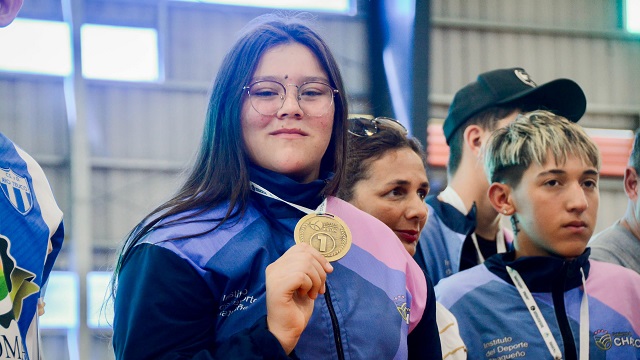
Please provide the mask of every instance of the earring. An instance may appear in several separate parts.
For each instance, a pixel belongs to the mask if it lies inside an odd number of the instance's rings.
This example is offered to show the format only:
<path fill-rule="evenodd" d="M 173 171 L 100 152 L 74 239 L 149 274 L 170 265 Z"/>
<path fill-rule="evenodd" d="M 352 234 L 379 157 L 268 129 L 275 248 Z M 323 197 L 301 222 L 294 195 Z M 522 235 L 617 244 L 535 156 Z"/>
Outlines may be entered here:
<path fill-rule="evenodd" d="M 507 215 L 505 214 L 507 214 L 507 210 L 505 209 L 503 209 L 503 214 Z"/>

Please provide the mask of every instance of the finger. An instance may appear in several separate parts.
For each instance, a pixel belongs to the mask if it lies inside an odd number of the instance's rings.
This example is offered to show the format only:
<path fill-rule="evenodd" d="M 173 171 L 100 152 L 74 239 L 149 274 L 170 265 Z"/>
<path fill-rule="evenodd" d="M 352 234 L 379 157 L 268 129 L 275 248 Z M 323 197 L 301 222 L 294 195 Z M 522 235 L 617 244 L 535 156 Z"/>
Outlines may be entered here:
<path fill-rule="evenodd" d="M 311 246 L 305 243 L 301 243 L 296 245 L 298 247 L 303 251 L 311 254 L 319 264 L 321 264 L 325 273 L 330 273 L 333 271 L 333 267 L 329 261 L 317 250 Z"/>
<path fill-rule="evenodd" d="M 312 267 L 308 275 L 312 282 L 312 287 L 307 291 L 309 298 L 316 299 L 318 295 L 322 290 L 324 286 L 326 279 L 326 273 L 321 265 L 316 260 L 311 263 Z"/>
<path fill-rule="evenodd" d="M 292 293 L 296 292 L 300 295 L 308 296 L 313 299 L 317 298 L 317 294 L 321 289 L 326 278 L 326 274 L 322 266 L 317 261 L 313 255 L 306 251 L 284 255 L 275 262 L 269 265 L 266 270 L 266 276 L 269 283 L 273 284 L 271 289 L 277 292 L 288 293 Z"/>
<path fill-rule="evenodd" d="M 326 288 L 325 284 L 326 280 L 326 274 L 333 272 L 333 267 L 329 261 L 318 251 L 314 248 L 307 244 L 301 242 L 300 247 L 301 251 L 309 253 L 314 257 L 313 263 L 321 266 L 321 268 L 318 272 L 322 274 L 322 280 L 320 285 L 318 289 L 317 288 L 317 293 L 322 294 L 326 293 Z M 315 293 L 313 296 L 317 296 Z"/>
<path fill-rule="evenodd" d="M 312 277 L 305 273 L 302 273 L 303 276 L 301 278 L 298 282 L 299 282 L 299 286 L 296 291 L 297 294 L 302 297 L 308 297 L 315 300 L 316 297 L 313 296 L 313 282 Z"/>
<path fill-rule="evenodd" d="M 323 268 L 311 254 L 300 254 L 299 256 L 291 266 L 299 271 L 302 276 L 298 290 L 299 294 L 305 294 L 312 299 L 316 299 L 319 292 L 326 279 L 326 274 Z"/>
<path fill-rule="evenodd" d="M 327 273 L 333 271 L 333 267 L 322 255 L 322 254 L 308 244 L 302 243 L 293 246 L 278 259 L 267 267 L 267 277 L 273 276 L 287 281 L 279 283 L 279 286 L 283 286 L 289 289 L 288 291 L 296 292 L 300 295 L 304 294 L 312 299 L 316 299 L 319 293 L 324 293 L 326 289 L 325 284 Z M 298 270 L 301 274 L 295 274 Z"/>
<path fill-rule="evenodd" d="M 37 309 L 38 316 L 40 316 L 44 315 L 45 311 L 45 304 L 44 300 L 41 299 L 43 298 L 39 298 L 38 300 Z"/>

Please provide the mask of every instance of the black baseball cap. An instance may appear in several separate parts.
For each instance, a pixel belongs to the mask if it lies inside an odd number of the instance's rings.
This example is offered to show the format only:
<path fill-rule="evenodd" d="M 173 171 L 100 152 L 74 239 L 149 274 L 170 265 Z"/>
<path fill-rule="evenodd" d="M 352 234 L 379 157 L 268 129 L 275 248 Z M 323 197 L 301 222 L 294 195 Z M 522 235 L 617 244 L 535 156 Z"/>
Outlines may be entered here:
<path fill-rule="evenodd" d="M 474 115 L 490 107 L 515 103 L 522 104 L 524 112 L 541 109 L 548 110 L 573 122 L 577 122 L 583 115 L 586 109 L 586 97 L 579 85 L 570 79 L 557 79 L 538 86 L 523 68 L 511 68 L 494 70 L 480 74 L 475 82 L 470 83 L 457 92 L 449 108 L 448 114 L 444 122 L 443 129 L 447 144 L 449 144 L 451 137 L 456 130 L 463 125 Z"/>

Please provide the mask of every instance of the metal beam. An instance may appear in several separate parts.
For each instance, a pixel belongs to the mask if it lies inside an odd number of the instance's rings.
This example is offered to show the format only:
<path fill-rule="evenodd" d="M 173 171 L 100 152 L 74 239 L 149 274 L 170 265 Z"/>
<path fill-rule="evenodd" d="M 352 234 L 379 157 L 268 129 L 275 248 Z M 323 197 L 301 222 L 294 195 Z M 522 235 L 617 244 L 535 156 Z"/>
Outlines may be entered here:
<path fill-rule="evenodd" d="M 73 56 L 73 72 L 64 79 L 64 89 L 70 145 L 69 149 L 71 210 L 70 219 L 70 234 L 67 238 L 71 250 L 69 258 L 70 269 L 77 274 L 79 281 L 79 317 L 78 328 L 69 330 L 67 337 L 69 349 L 70 360 L 91 359 L 91 332 L 87 324 L 87 287 L 86 280 L 87 274 L 92 268 L 93 260 L 92 245 L 92 234 L 91 173 L 90 148 L 88 138 L 86 108 L 86 84 L 82 75 L 80 31 L 84 16 L 84 0 L 62 0 L 63 18 L 71 30 L 71 40 Z"/>

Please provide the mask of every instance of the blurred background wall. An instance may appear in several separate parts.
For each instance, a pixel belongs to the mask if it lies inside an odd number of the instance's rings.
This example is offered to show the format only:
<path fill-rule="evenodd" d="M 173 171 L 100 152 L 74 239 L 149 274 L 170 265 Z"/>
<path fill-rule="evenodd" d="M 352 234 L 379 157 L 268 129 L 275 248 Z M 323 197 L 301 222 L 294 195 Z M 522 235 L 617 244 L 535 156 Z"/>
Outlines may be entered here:
<path fill-rule="evenodd" d="M 158 34 L 160 79 L 149 83 L 85 79 L 81 75 L 57 76 L 0 71 L 0 129 L 42 164 L 65 216 L 66 240 L 55 269 L 73 274 L 68 301 L 78 322 L 68 326 L 53 326 L 42 330 L 47 359 L 112 359 L 108 329 L 87 326 L 88 295 L 86 276 L 94 271 L 110 271 L 117 248 L 133 225 L 175 191 L 198 146 L 211 83 L 224 54 L 232 44 L 238 31 L 251 19 L 272 9 L 162 0 L 26 0 L 20 18 L 67 21 L 76 40 L 82 23 L 155 28 Z M 564 76 L 582 85 L 588 100 L 587 113 L 580 123 L 587 128 L 633 130 L 640 125 L 640 36 L 623 31 L 623 0 L 471 0 L 378 1 L 354 0 L 355 15 L 317 13 L 317 26 L 336 55 L 346 83 L 351 112 L 400 117 L 423 143 L 428 143 L 427 128 L 443 120 L 454 93 L 482 72 L 497 68 L 521 66 L 540 84 Z M 603 176 L 597 232 L 613 223 L 623 213 L 627 203 L 619 174 Z M 382 54 L 388 40 L 396 59 L 410 65 L 399 70 L 408 71 L 411 76 L 398 75 L 398 83 L 393 85 Z M 434 160 L 427 171 L 436 191 L 446 185 L 446 169 Z M 401 97 L 409 110 L 399 111 L 392 94 Z M 78 42 L 74 62 L 81 67 Z M 407 37 L 393 32 L 407 29 Z M 55 312 L 49 304 L 45 316 Z M 398 37 L 406 42 L 395 48 Z M 393 12 L 405 12 L 399 20 Z"/>

